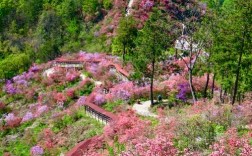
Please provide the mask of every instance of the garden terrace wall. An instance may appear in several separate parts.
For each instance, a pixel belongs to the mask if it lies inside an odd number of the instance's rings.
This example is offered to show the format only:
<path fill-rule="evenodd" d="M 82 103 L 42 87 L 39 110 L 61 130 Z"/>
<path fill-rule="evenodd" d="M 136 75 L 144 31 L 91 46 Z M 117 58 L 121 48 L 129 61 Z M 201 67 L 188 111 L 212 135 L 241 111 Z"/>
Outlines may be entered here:
<path fill-rule="evenodd" d="M 84 61 L 80 60 L 74 60 L 60 59 L 56 59 L 54 62 L 54 66 L 56 66 L 68 68 L 83 68 L 85 63 Z M 123 69 L 120 65 L 116 64 L 112 63 L 114 62 L 109 61 L 107 67 L 111 67 L 111 66 L 115 68 L 124 78 L 128 78 L 130 74 L 127 71 L 123 70 Z M 89 61 L 86 62 L 100 63 L 102 61 L 99 59 L 95 60 Z"/>
<path fill-rule="evenodd" d="M 84 63 L 83 61 L 75 60 L 65 60 L 61 59 L 59 60 L 55 60 L 54 65 L 55 66 L 69 68 L 82 68 L 84 67 Z"/>
<path fill-rule="evenodd" d="M 83 155 L 83 151 L 88 150 L 90 144 L 94 144 L 96 142 L 94 141 L 98 141 L 95 139 L 99 137 L 97 136 L 91 138 L 90 139 L 83 141 L 79 143 L 67 153 L 66 154 L 65 156 L 81 156 Z"/>
<path fill-rule="evenodd" d="M 123 69 L 120 65 L 112 63 L 113 62 L 109 62 L 108 65 L 108 67 L 114 67 L 119 73 L 128 78 L 130 74 L 126 71 L 124 70 Z"/>
<path fill-rule="evenodd" d="M 92 103 L 88 103 L 90 102 L 84 104 L 85 110 L 85 111 L 93 116 L 94 116 L 94 118 L 103 122 L 106 124 L 110 122 L 111 121 L 116 120 L 116 115 L 114 115 L 114 114 L 107 111 L 106 111 L 98 106 Z"/>
<path fill-rule="evenodd" d="M 85 109 L 86 112 L 93 115 L 97 119 L 102 121 L 106 123 L 106 124 L 117 119 L 116 115 L 107 111 L 106 111 L 98 106 L 92 103 L 88 102 L 87 101 L 84 105 Z M 66 154 L 66 156 L 81 156 L 83 155 L 83 151 L 88 150 L 91 144 L 96 144 L 97 142 L 97 138 L 99 138 L 99 136 L 95 136 L 91 138 L 86 140 L 79 143 Z"/>

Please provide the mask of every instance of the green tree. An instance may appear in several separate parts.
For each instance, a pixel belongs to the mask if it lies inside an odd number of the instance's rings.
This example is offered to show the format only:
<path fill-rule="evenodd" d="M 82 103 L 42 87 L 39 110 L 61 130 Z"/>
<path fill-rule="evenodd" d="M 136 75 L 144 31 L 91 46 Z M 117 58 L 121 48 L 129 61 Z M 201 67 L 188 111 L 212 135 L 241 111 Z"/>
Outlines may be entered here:
<path fill-rule="evenodd" d="M 128 17 L 124 17 L 120 20 L 117 32 L 117 35 L 113 42 L 112 49 L 113 53 L 118 53 L 122 54 L 123 60 L 124 62 L 125 60 L 125 55 L 128 54 L 132 54 L 132 51 L 135 46 L 134 40 L 136 39 L 137 35 L 136 21 L 130 16 L 126 16 Z"/>
<path fill-rule="evenodd" d="M 40 16 L 36 34 L 37 33 L 36 38 L 37 36 L 38 52 L 38 58 L 42 59 L 43 60 L 50 60 L 60 55 L 60 46 L 64 45 L 63 44 L 62 35 L 63 35 L 62 31 L 61 22 L 62 22 L 60 17 L 58 16 L 57 15 L 54 10 L 47 10 L 49 11 L 44 11 Z"/>
<path fill-rule="evenodd" d="M 232 43 L 231 47 L 233 52 L 238 56 L 238 60 L 235 71 L 235 80 L 233 93 L 232 104 L 234 104 L 236 100 L 237 94 L 239 92 L 239 88 L 240 84 L 239 83 L 241 80 L 241 70 L 247 67 L 242 65 L 244 60 L 243 58 L 249 57 L 251 52 L 251 47 L 252 27 L 252 1 L 242 0 L 234 0 L 234 5 L 235 5 L 234 9 L 230 10 L 230 13 L 228 10 L 227 17 L 228 30 L 226 31 L 230 32 L 230 40 Z"/>
<path fill-rule="evenodd" d="M 252 18 L 252 2 L 244 0 L 233 0 L 228 3 L 229 8 L 227 10 L 227 4 L 225 0 L 222 13 L 219 18 L 218 25 L 220 31 L 216 37 L 216 41 L 214 46 L 216 52 L 213 57 L 215 62 L 215 71 L 218 75 L 218 79 L 222 87 L 220 95 L 228 93 L 232 98 L 232 105 L 236 102 L 237 96 L 240 100 L 241 95 L 246 91 L 252 90 L 251 89 L 247 90 L 250 85 L 243 82 L 251 82 L 247 79 L 252 77 L 250 75 L 251 64 L 247 62 L 251 62 L 251 53 Z"/>
<path fill-rule="evenodd" d="M 171 30 L 170 17 L 165 14 L 161 12 L 162 11 L 155 8 L 154 7 L 152 14 L 151 14 L 149 19 L 146 21 L 145 25 L 141 31 L 140 29 L 137 40 L 136 54 L 134 54 L 133 58 L 133 62 L 138 70 L 139 71 L 145 75 L 145 76 L 150 78 L 150 95 L 151 105 L 155 104 L 154 103 L 153 85 L 154 77 L 156 70 L 155 66 L 157 62 L 161 60 L 164 56 L 164 52 L 170 47 L 171 47 L 171 40 L 172 36 L 168 34 Z M 149 66 L 150 64 L 150 68 L 149 70 Z"/>
<path fill-rule="evenodd" d="M 94 14 L 97 10 L 98 12 L 98 8 L 100 7 L 99 1 L 98 3 L 98 0 L 86 0 L 88 1 L 84 1 L 83 4 L 83 10 L 85 13 Z"/>

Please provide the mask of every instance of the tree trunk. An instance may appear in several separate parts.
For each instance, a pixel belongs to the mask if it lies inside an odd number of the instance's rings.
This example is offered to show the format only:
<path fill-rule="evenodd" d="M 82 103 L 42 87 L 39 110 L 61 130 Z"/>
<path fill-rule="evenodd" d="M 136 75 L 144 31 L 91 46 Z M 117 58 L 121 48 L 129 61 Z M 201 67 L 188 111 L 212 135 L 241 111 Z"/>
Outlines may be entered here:
<path fill-rule="evenodd" d="M 221 104 L 222 102 L 222 87 L 220 90 L 220 98 L 219 96 L 220 99 Z"/>
<path fill-rule="evenodd" d="M 153 58 L 152 60 L 152 64 L 151 79 L 150 90 L 150 94 L 151 106 L 155 105 L 154 104 L 154 100 L 153 87 L 153 82 L 155 70 L 155 58 Z"/>
<path fill-rule="evenodd" d="M 215 79 L 216 75 L 214 73 L 212 83 L 212 91 L 211 89 L 212 99 L 214 97 L 214 93 Z"/>
<path fill-rule="evenodd" d="M 248 29 L 244 28 L 246 29 L 243 31 L 242 41 L 241 44 L 241 48 L 239 48 L 240 52 L 239 60 L 238 62 L 238 66 L 236 74 L 236 78 L 235 82 L 234 91 L 232 103 L 232 105 L 234 104 L 236 99 L 238 88 L 239 83 L 240 71 L 242 59 L 244 48 L 244 43 L 245 45 L 244 41 L 245 43 L 245 38 L 247 31 L 244 31 Z"/>
<path fill-rule="evenodd" d="M 175 58 L 177 61 L 178 57 L 178 50 L 176 48 L 175 53 Z"/>
<path fill-rule="evenodd" d="M 126 48 L 125 44 L 123 44 L 123 65 L 125 62 L 125 60 Z"/>
<path fill-rule="evenodd" d="M 241 93 L 239 91 L 238 96 L 239 106 L 241 103 Z"/>
<path fill-rule="evenodd" d="M 236 78 L 235 82 L 234 91 L 232 102 L 232 106 L 235 102 L 236 98 L 238 89 L 239 79 L 240 73 L 240 69 L 241 65 L 242 57 L 243 52 L 241 50 L 239 58 L 237 71 L 236 74 Z"/>
<path fill-rule="evenodd" d="M 189 84 L 192 96 L 193 100 L 193 103 L 196 103 L 197 100 L 194 89 L 192 82 L 192 71 L 193 70 L 189 69 Z"/>
<path fill-rule="evenodd" d="M 209 78 L 210 74 L 209 71 L 207 74 L 207 78 L 204 90 L 203 94 L 205 99 L 207 96 L 207 91 L 209 82 Z"/>

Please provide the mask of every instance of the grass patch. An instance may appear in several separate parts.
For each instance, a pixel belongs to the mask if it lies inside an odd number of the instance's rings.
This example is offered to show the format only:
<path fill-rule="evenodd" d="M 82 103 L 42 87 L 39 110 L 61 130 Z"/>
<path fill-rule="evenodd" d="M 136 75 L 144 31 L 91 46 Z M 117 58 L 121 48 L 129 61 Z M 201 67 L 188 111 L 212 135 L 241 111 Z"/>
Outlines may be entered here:
<path fill-rule="evenodd" d="M 123 104 L 123 101 L 122 100 L 118 100 L 118 101 L 107 103 L 102 106 L 106 111 L 107 109 L 107 111 L 115 113 L 115 108 Z"/>

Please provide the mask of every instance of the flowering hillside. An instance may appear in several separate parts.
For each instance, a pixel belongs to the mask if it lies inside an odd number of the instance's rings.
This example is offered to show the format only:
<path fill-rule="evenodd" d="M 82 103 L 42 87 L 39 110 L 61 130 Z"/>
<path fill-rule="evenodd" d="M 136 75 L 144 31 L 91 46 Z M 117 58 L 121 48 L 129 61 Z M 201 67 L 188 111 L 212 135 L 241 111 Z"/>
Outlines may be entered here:
<path fill-rule="evenodd" d="M 64 55 L 54 61 L 39 65 L 35 64 L 26 72 L 7 81 L 2 88 L 0 103 L 1 107 L 1 155 L 6 154 L 17 155 L 21 152 L 25 155 L 53 155 L 67 152 L 73 148 L 78 142 L 98 135 L 101 142 L 94 143 L 88 149 L 83 151 L 85 155 L 107 155 L 111 154 L 120 155 L 198 155 L 208 155 L 217 156 L 238 153 L 245 156 L 251 155 L 252 149 L 250 142 L 252 138 L 251 132 L 252 128 L 251 121 L 251 102 L 245 102 L 240 106 L 216 105 L 214 101 L 202 100 L 189 107 L 191 96 L 186 74 L 186 68 L 178 59 L 166 64 L 159 63 L 159 78 L 154 81 L 154 96 L 161 95 L 165 100 L 151 109 L 159 117 L 141 117 L 129 108 L 140 99 L 146 101 L 149 97 L 149 82 L 147 78 L 142 82 L 134 80 L 126 76 L 127 80 L 121 79 L 121 75 L 128 73 L 132 74 L 134 70 L 130 64 L 124 66 L 118 57 L 97 53 L 87 53 L 82 51 L 73 55 Z M 116 114 L 118 119 L 105 126 L 87 114 L 83 107 L 86 102 L 90 102 Z M 193 84 L 198 92 L 202 91 L 206 80 L 206 76 L 195 76 Z M 82 68 L 71 68 L 72 62 L 83 64 Z M 67 63 L 71 67 L 66 67 Z M 167 68 L 171 70 L 162 70 Z M 214 85 L 215 89 L 219 87 Z"/>
<path fill-rule="evenodd" d="M 252 60 L 251 53 L 252 41 L 252 0 L 87 0 L 1 0 L 0 6 L 0 156 L 118 156 L 252 156 Z"/>

